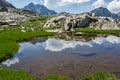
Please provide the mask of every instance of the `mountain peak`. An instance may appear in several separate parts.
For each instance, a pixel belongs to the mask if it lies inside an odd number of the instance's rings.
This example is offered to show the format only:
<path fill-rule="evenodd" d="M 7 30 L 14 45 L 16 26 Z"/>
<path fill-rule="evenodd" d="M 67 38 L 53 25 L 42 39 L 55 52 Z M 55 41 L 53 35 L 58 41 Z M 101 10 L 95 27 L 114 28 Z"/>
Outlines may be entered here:
<path fill-rule="evenodd" d="M 5 7 L 16 8 L 14 6 L 5 0 L 0 0 L 0 7 Z"/>
<path fill-rule="evenodd" d="M 32 3 L 27 4 L 33 6 L 35 5 L 35 4 L 31 2 Z"/>
<path fill-rule="evenodd" d="M 111 13 L 108 9 L 103 7 L 98 7 L 100 8 L 97 8 L 91 11 L 91 13 L 93 13 L 97 16 L 109 17 L 117 20 L 120 20 L 120 18 L 117 14 Z"/>
<path fill-rule="evenodd" d="M 108 9 L 104 7 L 97 7 L 99 8 L 95 8 L 98 9 Z"/>
<path fill-rule="evenodd" d="M 107 8 L 103 7 L 99 7 L 94 10 L 103 11 L 110 12 L 111 13 Z"/>
<path fill-rule="evenodd" d="M 37 12 L 43 15 L 53 15 L 58 13 L 54 12 L 56 11 L 50 10 L 43 5 L 37 4 L 36 5 L 33 3 L 31 3 L 29 4 L 23 8 L 36 12 Z"/>

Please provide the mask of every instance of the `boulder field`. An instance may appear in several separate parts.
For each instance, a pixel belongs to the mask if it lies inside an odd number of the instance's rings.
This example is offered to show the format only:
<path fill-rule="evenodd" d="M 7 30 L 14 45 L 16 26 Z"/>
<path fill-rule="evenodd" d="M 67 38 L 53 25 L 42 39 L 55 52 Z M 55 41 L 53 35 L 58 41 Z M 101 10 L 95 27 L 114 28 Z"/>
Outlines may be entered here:
<path fill-rule="evenodd" d="M 62 28 L 62 30 L 67 31 L 72 31 L 76 28 L 86 28 L 86 27 L 90 28 L 101 29 L 112 30 L 116 30 L 120 29 L 120 21 L 118 20 L 113 19 L 108 17 L 102 17 L 98 16 L 100 17 L 95 16 L 95 14 L 87 12 L 79 14 L 77 14 L 61 13 L 54 16 L 46 22 L 44 26 L 42 27 L 47 28 Z"/>
<path fill-rule="evenodd" d="M 38 16 L 38 14 L 32 11 L 23 9 L 19 9 L 7 7 L 1 7 L 0 10 L 0 25 L 11 25 L 15 26 L 19 24 L 16 24 L 20 21 L 26 20 L 27 19 L 31 17 L 35 17 L 37 14 Z"/>

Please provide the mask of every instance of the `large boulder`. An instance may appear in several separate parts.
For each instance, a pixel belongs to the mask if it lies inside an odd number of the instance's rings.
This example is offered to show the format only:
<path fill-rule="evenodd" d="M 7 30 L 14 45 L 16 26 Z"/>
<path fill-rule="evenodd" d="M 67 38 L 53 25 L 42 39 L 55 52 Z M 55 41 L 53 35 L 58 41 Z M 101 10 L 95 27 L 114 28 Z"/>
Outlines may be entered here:
<path fill-rule="evenodd" d="M 15 21 L 11 20 L 7 20 L 3 21 L 4 20 L 1 21 L 0 19 L 0 25 L 8 25 L 13 23 Z"/>
<path fill-rule="evenodd" d="M 72 31 L 76 28 L 84 28 L 86 27 L 98 29 L 120 29 L 120 21 L 110 18 L 106 17 L 96 17 L 95 14 L 90 13 L 86 12 L 86 13 L 79 14 L 75 14 L 61 13 L 52 18 L 48 20 L 44 26 L 44 28 L 52 27 L 54 28 L 58 26 L 58 25 L 65 24 L 61 26 L 62 30 L 68 31 Z"/>
<path fill-rule="evenodd" d="M 64 22 L 66 18 L 63 14 L 62 16 L 60 16 L 54 17 L 47 21 L 43 27 L 46 28 L 52 27 L 51 28 L 57 27 L 58 23 L 59 24 L 65 23 Z"/>
<path fill-rule="evenodd" d="M 120 21 L 115 20 L 111 18 L 104 17 L 103 17 L 96 18 L 99 20 L 96 22 L 91 23 L 90 27 L 89 25 L 90 28 L 103 29 L 109 30 L 114 29 L 120 29 Z"/>
<path fill-rule="evenodd" d="M 70 31 L 68 30 L 73 30 L 75 28 L 80 28 L 78 27 L 82 28 L 90 26 L 89 25 L 92 21 L 91 17 L 89 15 L 85 13 L 86 14 L 76 15 L 77 16 L 73 15 L 72 18 L 68 17 L 66 19 L 64 29 Z M 74 18 L 73 19 L 73 17 L 74 17 Z"/>

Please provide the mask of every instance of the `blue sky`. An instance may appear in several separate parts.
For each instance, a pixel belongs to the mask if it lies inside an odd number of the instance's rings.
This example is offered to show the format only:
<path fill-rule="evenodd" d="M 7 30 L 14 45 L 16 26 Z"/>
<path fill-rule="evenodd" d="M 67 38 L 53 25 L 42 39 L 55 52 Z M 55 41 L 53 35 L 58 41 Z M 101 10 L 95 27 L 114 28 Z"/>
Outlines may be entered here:
<path fill-rule="evenodd" d="M 120 0 L 6 0 L 11 3 L 18 8 L 22 8 L 26 5 L 32 2 L 36 4 L 40 4 L 45 6 L 50 9 L 54 10 L 59 13 L 60 12 L 65 12 L 74 13 L 78 13 L 87 12 L 93 10 L 95 8 L 102 7 L 100 6 L 108 8 L 111 12 L 115 13 L 120 12 Z"/>

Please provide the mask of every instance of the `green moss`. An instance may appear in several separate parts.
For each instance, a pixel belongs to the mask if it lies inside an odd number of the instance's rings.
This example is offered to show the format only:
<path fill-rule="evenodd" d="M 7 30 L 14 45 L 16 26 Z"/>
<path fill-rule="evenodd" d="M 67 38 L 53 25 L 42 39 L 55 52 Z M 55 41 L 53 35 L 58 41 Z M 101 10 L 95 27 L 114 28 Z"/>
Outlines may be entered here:
<path fill-rule="evenodd" d="M 60 75 L 56 75 L 52 74 L 54 75 L 49 75 L 46 77 L 42 79 L 44 80 L 71 80 L 68 78 Z"/>
<path fill-rule="evenodd" d="M 29 75 L 29 74 L 24 71 L 18 70 L 19 71 L 13 70 L 12 70 L 5 68 L 0 68 L 0 80 L 36 80 L 34 78 Z"/>
<path fill-rule="evenodd" d="M 18 42 L 31 39 L 31 38 L 36 37 L 45 37 L 54 35 L 54 33 L 46 32 L 45 31 L 43 27 L 44 23 L 51 17 L 43 16 L 36 16 L 38 17 L 31 18 L 25 21 L 23 21 L 19 22 L 19 26 L 10 26 L 12 27 L 8 26 L 1 26 L 0 29 L 4 29 L 2 30 L 0 30 L 0 62 L 10 57 L 18 50 L 19 46 L 17 43 Z M 22 30 L 26 31 L 25 33 L 20 31 L 22 31 Z"/>
<path fill-rule="evenodd" d="M 19 30 L 5 30 L 1 32 L 0 33 L 0 62 L 10 57 L 18 50 L 19 46 L 17 43 L 18 42 L 28 40 L 34 37 L 45 37 L 54 35 L 55 33 L 48 32 L 42 31 L 30 32 L 26 32 L 24 33 Z"/>
<path fill-rule="evenodd" d="M 31 18 L 25 21 L 23 21 L 19 23 L 20 25 L 20 27 L 25 27 L 25 30 L 31 31 L 31 28 L 35 30 L 33 31 L 42 30 L 43 30 L 43 27 L 45 23 L 45 22 L 50 18 L 46 16 L 36 16 L 38 17 Z"/>
<path fill-rule="evenodd" d="M 49 17 L 43 16 L 39 16 L 37 17 L 28 19 L 30 20 L 19 22 L 20 26 L 8 27 L 10 26 L 5 27 L 3 26 L 0 28 L 4 30 L 0 30 L 0 62 L 14 55 L 14 53 L 18 50 L 19 46 L 17 43 L 21 41 L 29 40 L 30 39 L 34 37 L 45 37 L 54 35 L 56 33 L 46 32 L 45 33 L 43 26 L 45 22 L 46 22 L 48 18 L 49 20 Z M 11 70 L 4 68 L 0 68 L 0 80 L 35 80 L 31 77 L 26 72 L 22 71 Z M 81 80 L 116 80 L 115 76 L 107 72 L 96 72 L 95 74 L 89 75 L 86 77 Z M 87 34 L 109 34 L 118 35 L 120 34 L 120 30 L 98 30 L 87 28 L 79 28 L 81 29 L 76 29 L 77 32 L 83 32 Z M 50 75 L 46 77 L 42 80 L 71 80 L 66 77 L 59 75 Z M 21 32 L 22 28 L 22 27 L 26 27 L 23 30 L 27 31 L 25 32 Z M 59 24 L 58 27 L 59 28 L 65 24 Z M 33 30 L 35 31 L 31 31 L 31 28 L 35 29 Z"/>
<path fill-rule="evenodd" d="M 112 74 L 108 72 L 104 71 L 98 71 L 95 73 L 87 76 L 82 79 L 79 80 L 117 80 L 117 78 Z"/>
<path fill-rule="evenodd" d="M 88 75 L 81 79 L 79 80 L 118 80 L 114 75 L 108 72 L 104 71 L 98 71 L 93 74 Z M 42 79 L 43 80 L 72 80 L 67 77 L 59 75 L 48 75 L 48 76 Z"/>
<path fill-rule="evenodd" d="M 49 17 L 43 16 L 37 16 L 39 17 L 31 18 L 28 20 L 19 22 L 19 26 L 1 26 L 0 29 L 3 29 L 1 30 L 0 31 L 0 62 L 4 61 L 4 60 L 9 58 L 9 57 L 13 56 L 16 51 L 17 53 L 17 51 L 19 47 L 18 42 L 28 40 L 34 37 L 43 37 L 52 36 L 56 33 L 49 32 L 45 32 L 42 27 L 48 18 Z M 0 68 L 0 80 L 35 80 L 31 77 L 26 72 L 22 71 L 11 70 L 4 68 Z M 33 30 L 35 31 L 31 31 L 31 28 L 35 29 Z M 20 30 L 24 30 L 27 32 L 23 32 Z M 23 28 L 24 26 L 24 29 Z"/>
<path fill-rule="evenodd" d="M 88 34 L 102 34 L 115 35 L 120 36 L 120 30 L 106 30 L 96 29 L 98 30 L 91 28 L 78 28 L 77 27 L 76 32 L 82 32 Z"/>

